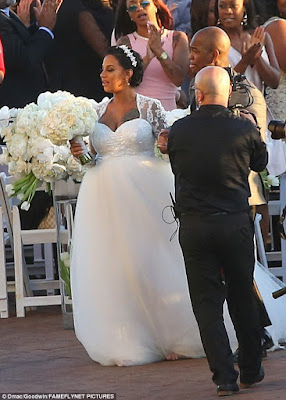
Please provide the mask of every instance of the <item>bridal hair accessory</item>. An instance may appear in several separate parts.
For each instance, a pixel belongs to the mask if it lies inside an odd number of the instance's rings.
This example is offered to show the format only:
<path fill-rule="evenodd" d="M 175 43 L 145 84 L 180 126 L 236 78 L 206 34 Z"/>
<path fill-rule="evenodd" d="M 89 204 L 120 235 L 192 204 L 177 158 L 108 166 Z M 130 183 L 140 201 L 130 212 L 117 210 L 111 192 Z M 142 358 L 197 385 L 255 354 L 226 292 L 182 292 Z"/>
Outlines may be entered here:
<path fill-rule="evenodd" d="M 117 47 L 121 49 L 122 49 L 125 54 L 130 60 L 133 67 L 136 67 L 137 65 L 137 61 L 133 53 L 128 46 L 124 45 L 120 45 L 120 46 Z"/>

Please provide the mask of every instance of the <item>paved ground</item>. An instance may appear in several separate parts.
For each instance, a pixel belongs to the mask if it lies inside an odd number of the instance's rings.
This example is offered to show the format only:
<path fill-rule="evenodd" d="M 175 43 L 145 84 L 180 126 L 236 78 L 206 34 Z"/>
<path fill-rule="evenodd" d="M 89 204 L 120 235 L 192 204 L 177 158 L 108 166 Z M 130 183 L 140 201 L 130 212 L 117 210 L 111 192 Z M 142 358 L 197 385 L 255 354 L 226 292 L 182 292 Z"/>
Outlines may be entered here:
<path fill-rule="evenodd" d="M 91 361 L 76 338 L 72 330 L 64 330 L 62 324 L 62 317 L 58 306 L 40 308 L 36 311 L 29 312 L 25 318 L 12 317 L 0 320 L 0 393 L 117 393 L 117 400 L 186 400 L 209 400 L 217 398 L 215 387 L 210 378 L 210 373 L 205 359 L 198 359 L 162 362 L 143 366 L 131 367 L 103 367 Z M 254 388 L 240 391 L 234 398 L 244 400 L 286 400 L 286 350 L 269 353 L 264 363 L 266 374 L 265 380 Z"/>

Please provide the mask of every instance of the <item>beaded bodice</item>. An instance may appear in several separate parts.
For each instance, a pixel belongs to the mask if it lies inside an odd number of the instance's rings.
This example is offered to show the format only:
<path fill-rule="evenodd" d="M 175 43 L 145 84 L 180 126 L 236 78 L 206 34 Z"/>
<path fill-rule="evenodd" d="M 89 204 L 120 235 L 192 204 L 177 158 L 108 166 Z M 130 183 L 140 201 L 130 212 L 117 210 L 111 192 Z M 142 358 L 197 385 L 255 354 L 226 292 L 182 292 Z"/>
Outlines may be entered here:
<path fill-rule="evenodd" d="M 165 111 L 159 101 L 137 94 L 136 98 L 137 108 L 139 112 L 139 118 L 133 119 L 125 122 L 114 131 L 104 124 L 98 122 L 95 126 L 94 130 L 90 138 L 92 144 L 97 153 L 99 158 L 108 156 L 137 155 L 141 155 L 154 156 L 154 143 L 161 130 L 167 127 Z M 97 105 L 97 110 L 99 118 L 104 114 L 111 99 L 105 99 Z"/>

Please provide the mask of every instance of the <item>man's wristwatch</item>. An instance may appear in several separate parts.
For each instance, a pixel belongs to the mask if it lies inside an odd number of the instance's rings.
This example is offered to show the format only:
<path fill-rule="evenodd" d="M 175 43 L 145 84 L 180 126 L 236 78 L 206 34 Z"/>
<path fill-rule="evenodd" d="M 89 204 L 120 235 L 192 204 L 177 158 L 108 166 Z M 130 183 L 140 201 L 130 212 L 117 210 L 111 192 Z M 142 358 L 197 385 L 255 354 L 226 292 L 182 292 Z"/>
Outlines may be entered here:
<path fill-rule="evenodd" d="M 168 58 L 168 54 L 164 51 L 163 51 L 160 56 L 156 57 L 160 60 L 166 60 Z"/>

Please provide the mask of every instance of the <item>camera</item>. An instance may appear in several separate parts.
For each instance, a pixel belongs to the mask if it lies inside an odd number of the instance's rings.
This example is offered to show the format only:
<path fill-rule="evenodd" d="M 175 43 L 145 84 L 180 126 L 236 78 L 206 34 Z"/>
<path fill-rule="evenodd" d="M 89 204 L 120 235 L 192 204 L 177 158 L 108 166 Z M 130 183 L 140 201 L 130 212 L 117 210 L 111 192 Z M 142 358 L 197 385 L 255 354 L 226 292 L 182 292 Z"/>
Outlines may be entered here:
<path fill-rule="evenodd" d="M 253 104 L 254 100 L 252 93 L 253 86 L 251 85 L 243 74 L 235 73 L 231 67 L 227 67 L 223 69 L 225 69 L 229 75 L 232 88 L 232 92 L 231 94 L 228 108 L 233 112 L 239 114 L 239 110 L 243 109 L 247 109 L 249 107 Z"/>
<path fill-rule="evenodd" d="M 272 139 L 277 140 L 281 139 L 285 139 L 286 135 L 286 120 L 285 122 L 277 120 L 273 120 L 268 123 L 268 128 L 271 132 L 271 135 Z"/>

